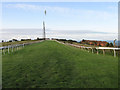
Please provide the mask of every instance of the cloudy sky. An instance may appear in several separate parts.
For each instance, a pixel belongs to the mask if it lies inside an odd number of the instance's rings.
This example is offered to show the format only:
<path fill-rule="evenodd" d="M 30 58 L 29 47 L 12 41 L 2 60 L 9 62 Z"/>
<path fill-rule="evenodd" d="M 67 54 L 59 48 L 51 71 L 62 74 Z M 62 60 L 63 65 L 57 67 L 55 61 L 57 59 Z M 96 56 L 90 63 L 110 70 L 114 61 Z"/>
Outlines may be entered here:
<path fill-rule="evenodd" d="M 50 38 L 62 38 L 78 40 L 84 39 L 101 40 L 112 40 L 119 37 L 117 37 L 118 31 L 118 3 L 116 2 L 55 2 L 20 2 L 3 2 L 2 5 L 2 30 L 0 33 L 2 34 L 2 38 L 0 38 L 0 40 L 8 40 L 14 38 L 18 39 L 25 38 L 31 38 L 33 39 L 38 37 L 42 38 L 42 24 L 43 20 L 45 21 L 46 25 L 46 29 L 47 37 Z M 46 17 L 44 14 L 44 10 L 48 11 L 47 12 Z"/>

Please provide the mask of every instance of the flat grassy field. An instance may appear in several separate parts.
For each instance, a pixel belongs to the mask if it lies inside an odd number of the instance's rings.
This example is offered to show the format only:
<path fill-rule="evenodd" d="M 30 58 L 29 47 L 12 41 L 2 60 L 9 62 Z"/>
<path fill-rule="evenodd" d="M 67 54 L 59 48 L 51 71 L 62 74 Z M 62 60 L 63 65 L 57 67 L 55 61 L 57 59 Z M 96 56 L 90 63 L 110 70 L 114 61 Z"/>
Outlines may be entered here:
<path fill-rule="evenodd" d="M 54 41 L 43 41 L 43 42 L 26 46 L 22 49 L 18 51 L 8 54 L 2 56 L 3 72 L 3 88 L 117 88 L 118 86 L 118 57 L 114 58 L 113 56 L 107 55 L 100 55 L 89 53 L 86 51 L 73 47 L 60 44 Z"/>

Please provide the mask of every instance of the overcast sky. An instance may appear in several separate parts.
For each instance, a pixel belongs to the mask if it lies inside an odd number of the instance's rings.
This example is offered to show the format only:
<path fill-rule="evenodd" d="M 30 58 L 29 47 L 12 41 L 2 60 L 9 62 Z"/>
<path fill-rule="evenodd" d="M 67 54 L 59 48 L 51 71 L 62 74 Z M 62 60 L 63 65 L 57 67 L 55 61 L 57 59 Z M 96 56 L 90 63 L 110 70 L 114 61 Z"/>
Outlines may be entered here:
<path fill-rule="evenodd" d="M 14 38 L 18 39 L 23 38 L 33 38 L 42 37 L 42 24 L 43 20 L 45 21 L 46 25 L 46 29 L 47 37 L 50 38 L 54 37 L 57 38 L 62 38 L 78 40 L 85 39 L 104 40 L 112 40 L 116 38 L 117 38 L 118 30 L 118 3 L 116 2 L 55 2 L 57 3 L 51 2 L 20 2 L 9 2 L 5 2 L 3 3 L 2 4 L 2 26 L 3 30 L 0 33 L 2 33 L 2 38 L 0 39 L 4 39 L 6 40 Z M 46 17 L 44 14 L 44 10 L 48 11 L 47 12 Z"/>

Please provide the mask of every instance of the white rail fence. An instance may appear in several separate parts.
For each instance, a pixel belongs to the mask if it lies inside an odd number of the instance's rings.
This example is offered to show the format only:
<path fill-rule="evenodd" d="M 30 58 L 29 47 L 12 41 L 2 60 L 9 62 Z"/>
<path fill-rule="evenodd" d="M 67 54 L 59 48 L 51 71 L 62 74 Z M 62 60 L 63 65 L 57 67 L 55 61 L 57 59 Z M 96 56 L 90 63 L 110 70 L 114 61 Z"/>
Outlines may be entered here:
<path fill-rule="evenodd" d="M 39 43 L 43 41 L 42 39 L 41 41 L 37 41 L 26 43 L 21 44 L 11 45 L 0 47 L 0 49 L 3 55 L 7 54 L 8 52 L 8 54 L 15 51 L 19 50 L 23 48 L 27 45 L 30 45 L 35 43 Z"/>
<path fill-rule="evenodd" d="M 94 52 L 95 48 L 97 50 L 97 54 L 99 54 L 99 50 L 102 50 L 103 51 L 103 55 L 105 55 L 105 50 L 113 50 L 114 52 L 114 57 L 116 57 L 116 51 L 120 51 L 120 48 L 116 48 L 106 47 L 89 47 L 77 45 L 73 44 L 65 43 L 58 41 L 54 40 L 57 42 L 65 45 L 69 45 L 74 47 L 83 49 L 88 51 L 88 52 L 92 51 L 92 53 L 96 53 Z M 42 41 L 37 41 L 26 43 L 21 44 L 11 45 L 0 47 L 0 51 L 1 50 L 3 55 L 7 53 L 9 54 L 10 53 L 21 49 L 25 47 L 24 46 L 33 44 L 34 43 L 39 43 L 45 40 L 40 40 Z"/>
<path fill-rule="evenodd" d="M 108 47 L 89 47 L 77 45 L 73 44 L 65 43 L 58 41 L 57 42 L 65 45 L 69 45 L 74 47 L 84 49 L 88 51 L 88 52 L 92 51 L 93 54 L 95 49 L 97 50 L 97 54 L 99 54 L 99 50 L 102 50 L 103 51 L 103 55 L 105 55 L 105 50 L 113 50 L 114 52 L 114 57 L 116 57 L 116 51 L 120 51 L 120 48 L 116 48 Z"/>

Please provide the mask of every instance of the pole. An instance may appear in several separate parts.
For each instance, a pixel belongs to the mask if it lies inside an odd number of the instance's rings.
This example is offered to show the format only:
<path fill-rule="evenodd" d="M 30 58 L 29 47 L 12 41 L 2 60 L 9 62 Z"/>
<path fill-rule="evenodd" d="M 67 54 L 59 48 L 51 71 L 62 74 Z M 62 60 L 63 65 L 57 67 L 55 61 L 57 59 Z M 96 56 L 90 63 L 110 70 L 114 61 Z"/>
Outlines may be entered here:
<path fill-rule="evenodd" d="M 94 53 L 93 48 L 92 49 L 92 53 Z"/>
<path fill-rule="evenodd" d="M 46 36 L 45 38 L 45 22 L 43 20 L 43 38 L 45 41 Z"/>
<path fill-rule="evenodd" d="M 23 49 L 24 47 L 24 42 L 23 44 Z"/>
<path fill-rule="evenodd" d="M 3 49 L 3 54 L 5 54 L 5 51 L 3 47 L 2 51 Z"/>
<path fill-rule="evenodd" d="M 46 40 L 45 29 L 45 22 L 43 20 L 43 40 Z M 44 13 L 46 17 L 46 9 L 44 12 Z"/>
<path fill-rule="evenodd" d="M 103 48 L 103 55 L 105 55 L 105 50 Z"/>
<path fill-rule="evenodd" d="M 89 49 L 88 47 L 88 51 L 89 53 Z"/>
<path fill-rule="evenodd" d="M 97 48 L 97 55 L 99 53 Z"/>
<path fill-rule="evenodd" d="M 116 52 L 114 48 L 114 57 L 116 57 Z"/>
<path fill-rule="evenodd" d="M 12 47 L 12 53 L 13 51 L 13 45 Z"/>
<path fill-rule="evenodd" d="M 8 54 L 9 52 L 9 45 L 8 47 Z"/>

